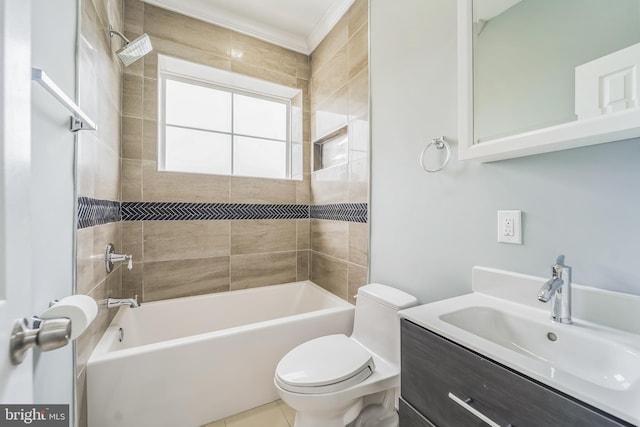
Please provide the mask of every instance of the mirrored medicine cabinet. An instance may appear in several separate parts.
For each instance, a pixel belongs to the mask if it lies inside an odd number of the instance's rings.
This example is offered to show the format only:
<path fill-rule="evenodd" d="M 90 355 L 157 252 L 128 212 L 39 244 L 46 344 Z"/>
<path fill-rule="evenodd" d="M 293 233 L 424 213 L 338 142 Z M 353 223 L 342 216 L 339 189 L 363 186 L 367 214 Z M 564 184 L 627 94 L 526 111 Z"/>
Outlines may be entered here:
<path fill-rule="evenodd" d="M 491 0 L 458 0 L 459 158 L 488 162 L 640 137 L 640 0 Z"/>

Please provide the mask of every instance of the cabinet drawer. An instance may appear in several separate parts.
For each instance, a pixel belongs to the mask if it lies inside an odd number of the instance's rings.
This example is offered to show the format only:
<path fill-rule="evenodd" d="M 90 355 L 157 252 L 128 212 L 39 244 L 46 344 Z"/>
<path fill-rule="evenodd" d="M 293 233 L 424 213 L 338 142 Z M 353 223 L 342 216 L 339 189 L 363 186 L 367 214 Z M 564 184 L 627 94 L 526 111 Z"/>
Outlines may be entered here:
<path fill-rule="evenodd" d="M 401 398 L 399 400 L 399 415 L 400 423 L 399 423 L 401 427 L 436 427 L 431 423 Z"/>
<path fill-rule="evenodd" d="M 482 427 L 486 424 L 451 398 L 450 393 L 462 401 L 471 399 L 470 406 L 501 426 L 529 427 L 566 426 L 594 427 L 633 426 L 609 416 L 529 379 L 415 324 L 403 318 L 402 322 L 401 381 L 401 395 L 409 404 L 438 427 Z"/>

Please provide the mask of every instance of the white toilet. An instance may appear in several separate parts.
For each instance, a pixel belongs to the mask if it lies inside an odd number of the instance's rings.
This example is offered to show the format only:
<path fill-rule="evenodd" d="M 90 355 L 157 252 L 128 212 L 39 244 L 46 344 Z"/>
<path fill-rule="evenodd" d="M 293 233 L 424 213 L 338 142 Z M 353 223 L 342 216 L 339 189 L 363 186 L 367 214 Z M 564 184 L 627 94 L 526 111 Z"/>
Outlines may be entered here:
<path fill-rule="evenodd" d="M 416 305 L 418 299 L 402 291 L 380 284 L 370 284 L 359 288 L 356 303 L 354 329 L 350 337 L 341 334 L 321 337 L 304 343 L 293 349 L 282 358 L 276 369 L 274 381 L 281 399 L 296 411 L 295 427 L 344 427 L 355 419 L 364 407 L 373 404 L 381 404 L 391 411 L 395 410 L 400 380 L 400 331 L 398 311 Z"/>

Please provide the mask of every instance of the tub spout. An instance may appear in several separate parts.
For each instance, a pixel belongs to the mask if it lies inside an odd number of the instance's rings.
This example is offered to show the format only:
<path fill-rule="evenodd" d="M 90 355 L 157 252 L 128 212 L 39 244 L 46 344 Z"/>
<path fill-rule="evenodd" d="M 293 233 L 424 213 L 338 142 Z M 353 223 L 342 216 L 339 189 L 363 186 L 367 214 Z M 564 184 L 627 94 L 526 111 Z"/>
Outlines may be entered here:
<path fill-rule="evenodd" d="M 136 308 L 140 306 L 137 299 L 139 297 L 135 294 L 134 298 L 120 298 L 122 299 L 108 297 L 107 302 L 107 308 L 115 308 L 123 305 L 128 306 L 132 308 Z"/>

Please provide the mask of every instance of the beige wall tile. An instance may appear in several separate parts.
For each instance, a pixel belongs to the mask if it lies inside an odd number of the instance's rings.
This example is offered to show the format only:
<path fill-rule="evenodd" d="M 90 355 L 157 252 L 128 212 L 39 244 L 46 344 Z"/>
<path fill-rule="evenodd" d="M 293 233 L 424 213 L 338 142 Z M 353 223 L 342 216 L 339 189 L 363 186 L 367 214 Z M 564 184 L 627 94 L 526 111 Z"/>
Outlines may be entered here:
<path fill-rule="evenodd" d="M 149 120 L 144 120 L 143 123 L 142 159 L 149 160 L 158 161 L 158 122 Z"/>
<path fill-rule="evenodd" d="M 240 177 L 231 177 L 231 187 L 230 201 L 233 203 L 252 203 L 293 204 L 296 200 L 296 181 L 271 179 Z"/>
<path fill-rule="evenodd" d="M 299 79 L 310 80 L 311 76 L 311 69 L 310 56 L 299 53 L 296 57 L 296 75 Z"/>
<path fill-rule="evenodd" d="M 229 257 L 219 257 L 188 260 L 165 261 L 144 263 L 144 298 L 146 302 L 158 300 L 225 291 L 229 290 Z"/>
<path fill-rule="evenodd" d="M 78 135 L 77 154 L 77 176 L 76 181 L 78 195 L 81 196 L 93 197 L 95 194 L 95 181 L 96 169 L 95 165 L 96 147 L 98 140 L 87 132 Z"/>
<path fill-rule="evenodd" d="M 143 248 L 142 244 L 143 238 L 143 221 L 124 221 L 121 223 L 122 243 L 122 252 L 133 256 L 133 262 L 143 262 Z"/>
<path fill-rule="evenodd" d="M 344 47 L 338 51 L 334 57 L 332 57 L 328 64 L 319 71 L 315 72 L 310 82 L 312 108 L 322 102 L 337 90 L 345 86 L 348 81 L 348 53 L 347 46 Z"/>
<path fill-rule="evenodd" d="M 132 298 L 136 295 L 138 295 L 138 302 L 144 302 L 143 284 L 144 270 L 144 263 L 140 262 L 133 262 L 133 269 L 129 271 L 125 269 L 122 273 L 122 298 Z"/>
<path fill-rule="evenodd" d="M 316 141 L 347 124 L 349 119 L 349 91 L 347 85 L 335 92 L 320 104 L 313 107 L 311 118 L 312 125 L 311 136 L 312 141 Z"/>
<path fill-rule="evenodd" d="M 349 187 L 348 183 L 349 169 L 348 164 L 337 166 L 317 171 L 312 174 L 311 187 L 313 204 L 344 203 L 348 198 L 348 193 Z"/>
<path fill-rule="evenodd" d="M 158 111 L 158 80 L 149 78 L 144 78 L 143 100 L 143 118 L 146 120 L 157 121 Z"/>
<path fill-rule="evenodd" d="M 229 245 L 230 221 L 143 221 L 144 263 L 160 261 L 220 257 L 229 255 Z"/>
<path fill-rule="evenodd" d="M 122 110 L 122 115 L 131 117 L 142 118 L 143 116 L 143 80 L 141 77 L 129 74 L 125 74 L 123 77 Z"/>
<path fill-rule="evenodd" d="M 288 251 L 292 251 L 296 250 L 296 220 L 239 220 L 235 221 L 231 221 L 231 254 L 233 255 Z"/>
<path fill-rule="evenodd" d="M 107 297 L 119 298 L 122 297 L 122 274 L 123 270 L 128 271 L 126 270 L 127 266 L 126 263 L 122 263 L 115 266 L 115 270 L 108 274 L 106 281 L 107 293 Z M 108 317 L 108 322 L 109 324 L 117 312 L 117 310 L 111 309 L 107 311 Z"/>
<path fill-rule="evenodd" d="M 122 197 L 122 201 L 142 201 L 142 160 L 135 160 L 123 159 L 121 165 Z"/>
<path fill-rule="evenodd" d="M 111 43 L 106 30 L 107 25 L 104 25 L 105 31 L 101 28 L 97 33 L 97 44 L 93 46 L 96 48 L 98 53 L 97 58 L 96 69 L 98 81 L 98 87 L 100 97 L 97 103 L 109 103 L 115 106 L 116 112 L 120 112 L 121 100 L 121 88 L 122 76 L 121 78 L 122 68 L 121 63 L 114 53 L 110 54 L 117 45 L 119 49 L 120 44 L 116 43 Z M 101 127 L 106 129 L 103 122 L 97 122 L 103 124 L 103 126 L 98 126 L 98 134 L 101 130 Z"/>
<path fill-rule="evenodd" d="M 349 124 L 350 161 L 355 161 L 366 158 L 368 155 L 370 142 L 369 137 L 369 121 L 365 119 L 354 119 Z"/>
<path fill-rule="evenodd" d="M 233 290 L 257 287 L 275 284 L 292 282 L 296 280 L 297 258 L 297 254 L 295 250 L 290 252 L 282 252 L 261 254 L 239 255 L 235 255 L 231 256 L 231 284 L 230 289 Z"/>
<path fill-rule="evenodd" d="M 311 280 L 315 283 L 347 301 L 348 295 L 348 267 L 347 262 L 315 252 L 311 252 L 311 259 L 312 266 L 311 273 Z"/>
<path fill-rule="evenodd" d="M 310 269 L 311 251 L 307 250 L 298 250 L 297 253 L 297 275 L 296 280 L 299 281 L 305 280 L 309 280 L 310 274 Z"/>
<path fill-rule="evenodd" d="M 164 41 L 164 40 L 149 36 L 154 50 L 146 55 L 142 58 L 143 64 L 143 76 L 145 77 L 157 79 L 158 77 L 158 54 L 161 53 L 165 54 L 169 56 L 177 56 L 165 51 L 160 45 L 164 43 L 171 43 L 178 46 L 183 46 L 176 43 Z"/>
<path fill-rule="evenodd" d="M 165 172 L 158 171 L 156 161 L 142 161 L 143 171 L 143 201 L 150 201 L 200 202 L 219 202 L 224 203 L 229 202 L 229 177 L 212 175 Z"/>
<path fill-rule="evenodd" d="M 349 166 L 350 170 L 349 177 L 349 202 L 354 203 L 366 203 L 368 199 L 369 168 L 369 162 L 367 158 L 364 158 L 350 163 Z"/>
<path fill-rule="evenodd" d="M 97 68 L 98 66 L 98 53 L 95 47 L 91 44 L 92 36 L 86 34 L 79 38 L 78 49 L 78 72 L 77 76 L 78 82 L 78 104 L 89 117 L 98 117 L 98 88 L 99 84 Z"/>
<path fill-rule="evenodd" d="M 79 370 L 83 369 L 93 350 L 109 324 L 109 314 L 105 304 L 98 304 L 98 312 L 95 320 L 83 334 L 79 336 L 76 342 L 76 351 L 77 357 L 76 362 Z M 104 301 L 108 296 L 107 281 L 105 277 L 88 295 L 98 302 Z"/>
<path fill-rule="evenodd" d="M 353 36 L 349 41 L 348 46 L 348 66 L 349 78 L 352 78 L 363 70 L 367 68 L 368 64 L 368 30 L 367 26 L 363 26 Z"/>
<path fill-rule="evenodd" d="M 353 36 L 362 26 L 368 22 L 368 8 L 369 4 L 368 0 L 356 0 L 348 12 L 349 30 L 349 37 Z"/>
<path fill-rule="evenodd" d="M 231 31 L 205 22 L 153 6 L 147 3 L 144 8 L 144 31 L 155 37 L 178 43 L 207 51 L 219 56 L 227 56 L 230 48 L 230 37 Z"/>
<path fill-rule="evenodd" d="M 80 3 L 80 27 L 78 77 L 78 94 L 80 105 L 98 124 L 98 132 L 80 133 L 78 146 L 77 177 L 79 195 L 95 198 L 120 201 L 121 191 L 121 157 L 136 157 L 136 147 L 130 143 L 123 152 L 122 142 L 123 138 L 131 142 L 136 132 L 135 123 L 125 120 L 123 128 L 122 113 L 123 81 L 121 64 L 114 53 L 121 45 L 118 39 L 112 43 L 106 31 L 109 23 L 122 32 L 123 26 L 122 1 L 94 0 Z M 107 275 L 104 261 L 106 244 L 112 241 L 121 250 L 121 223 L 112 223 L 88 228 L 77 231 L 77 293 L 87 294 L 99 301 L 104 300 L 110 294 L 117 296 L 122 292 L 122 266 L 117 266 L 116 270 Z M 86 411 L 85 368 L 86 362 L 109 323 L 115 314 L 115 310 L 108 311 L 104 305 L 99 305 L 97 319 L 77 341 L 76 352 L 77 365 L 76 370 L 79 426 L 87 426 Z M 135 75 L 127 79 L 127 90 L 125 94 L 129 105 L 127 112 L 130 116 L 141 116 L 142 87 L 136 84 Z M 130 68 L 127 73 L 136 73 L 136 69 Z"/>
<path fill-rule="evenodd" d="M 144 57 L 144 76 L 150 78 L 158 79 L 157 60 L 157 55 L 162 54 L 225 70 L 231 70 L 231 62 L 226 53 L 222 55 L 196 47 L 189 46 L 177 42 L 156 37 L 150 36 L 154 51 Z"/>
<path fill-rule="evenodd" d="M 369 228 L 367 223 L 361 223 L 349 222 L 349 255 L 348 260 L 349 262 L 363 267 L 367 267 L 368 261 L 368 238 Z"/>
<path fill-rule="evenodd" d="M 124 30 L 130 32 L 138 33 L 139 34 L 143 33 L 144 5 L 143 1 L 137 0 L 124 0 Z"/>
<path fill-rule="evenodd" d="M 124 116 L 122 119 L 122 143 L 121 156 L 125 159 L 134 159 L 138 160 L 142 158 L 142 147 L 143 127 L 143 123 L 142 119 Z"/>
<path fill-rule="evenodd" d="M 311 73 L 314 75 L 322 70 L 326 67 L 330 67 L 331 60 L 336 56 L 337 52 L 344 48 L 347 43 L 349 38 L 348 19 L 347 14 L 340 19 L 340 20 L 312 53 L 311 56 Z"/>
<path fill-rule="evenodd" d="M 249 76 L 258 78 L 291 87 L 296 87 L 297 82 L 297 78 L 293 75 L 283 73 L 270 69 L 250 64 L 247 64 L 242 62 L 232 61 L 231 66 L 231 71 Z"/>
<path fill-rule="evenodd" d="M 95 191 L 93 197 L 100 199 L 111 200 L 120 200 L 120 160 L 119 149 L 117 152 L 99 142 L 96 146 L 96 168 L 94 177 Z"/>
<path fill-rule="evenodd" d="M 369 110 L 369 90 L 368 73 L 367 69 L 364 69 L 350 81 L 348 86 L 349 90 L 349 116 L 353 118 L 367 118 Z"/>
<path fill-rule="evenodd" d="M 348 258 L 349 238 L 349 222 L 314 219 L 311 219 L 311 250 L 317 252 L 347 261 Z"/>
<path fill-rule="evenodd" d="M 91 227 L 77 230 L 76 235 L 76 284 L 76 293 L 81 294 L 88 294 L 95 285 L 93 267 L 94 269 L 94 260 L 91 258 L 93 254 L 94 227 Z"/>
<path fill-rule="evenodd" d="M 98 100 L 98 115 L 94 119 L 99 124 L 97 128 L 97 135 L 101 142 L 120 155 L 121 145 L 121 127 L 120 96 L 117 96 L 117 103 L 115 103 L 107 97 L 108 93 L 104 86 L 99 86 L 97 94 Z M 119 93 L 122 88 L 118 85 L 111 89 Z M 100 76 L 98 76 L 99 81 L 100 81 Z"/>
<path fill-rule="evenodd" d="M 349 263 L 348 268 L 348 301 L 355 304 L 355 297 L 357 294 L 359 288 L 367 283 L 367 269 L 363 267 L 357 266 Z"/>
<path fill-rule="evenodd" d="M 275 71 L 292 76 L 297 77 L 297 55 L 295 52 L 255 38 L 250 36 L 235 32 L 231 32 L 231 49 L 242 52 L 242 57 L 238 58 L 232 57 L 232 64 L 236 62 L 250 64 Z"/>
<path fill-rule="evenodd" d="M 309 219 L 297 219 L 296 222 L 297 246 L 297 250 L 305 250 L 310 248 L 310 242 L 311 234 L 310 236 L 311 224 Z"/>
<path fill-rule="evenodd" d="M 303 181 L 295 181 L 296 187 L 296 193 L 295 204 L 309 204 L 311 200 L 311 187 L 310 189 L 311 175 L 305 172 Z"/>

